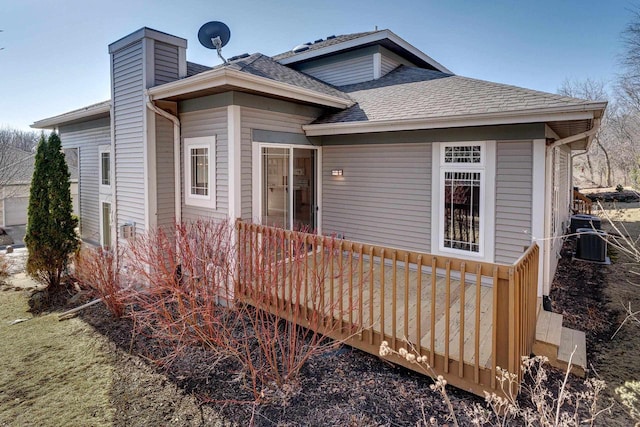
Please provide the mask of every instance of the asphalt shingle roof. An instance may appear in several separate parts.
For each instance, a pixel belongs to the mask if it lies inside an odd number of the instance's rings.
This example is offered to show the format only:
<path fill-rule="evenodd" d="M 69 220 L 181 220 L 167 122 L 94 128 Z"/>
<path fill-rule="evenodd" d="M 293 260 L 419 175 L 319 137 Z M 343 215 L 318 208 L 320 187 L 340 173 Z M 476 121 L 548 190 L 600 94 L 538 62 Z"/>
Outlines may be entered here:
<path fill-rule="evenodd" d="M 313 77 L 280 64 L 273 59 L 260 53 L 255 53 L 251 55 L 242 56 L 241 58 L 230 61 L 226 64 L 221 64 L 203 71 L 213 70 L 223 68 L 228 68 L 261 77 L 311 90 L 328 95 L 350 100 L 350 97 L 333 86 L 323 82 Z"/>
<path fill-rule="evenodd" d="M 446 117 L 497 112 L 512 112 L 546 108 L 589 104 L 589 101 L 502 84 L 453 75 L 415 67 L 400 66 L 378 80 L 338 87 L 358 103 L 345 110 L 323 116 L 317 119 L 313 124 L 330 123 L 417 119 Z"/>
<path fill-rule="evenodd" d="M 331 36 L 332 37 L 309 45 L 309 49 L 299 53 L 307 52 L 345 42 L 351 40 L 369 35 L 380 31 L 374 31 L 355 33 L 343 35 Z M 288 58 L 297 54 L 291 50 L 271 57 L 276 61 L 280 61 L 284 59 Z"/>
<path fill-rule="evenodd" d="M 194 75 L 199 74 L 205 71 L 211 70 L 211 67 L 187 61 L 187 77 L 190 77 Z"/>

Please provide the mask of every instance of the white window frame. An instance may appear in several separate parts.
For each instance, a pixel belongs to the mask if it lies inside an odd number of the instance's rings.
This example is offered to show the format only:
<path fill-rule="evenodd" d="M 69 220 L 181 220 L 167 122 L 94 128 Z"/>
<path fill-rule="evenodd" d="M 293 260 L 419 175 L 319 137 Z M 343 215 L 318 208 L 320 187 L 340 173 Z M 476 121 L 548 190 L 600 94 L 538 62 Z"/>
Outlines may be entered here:
<path fill-rule="evenodd" d="M 496 141 L 466 141 L 464 142 L 449 142 L 433 143 L 432 158 L 432 189 L 433 193 L 432 204 L 432 236 L 431 247 L 433 253 L 445 255 L 449 254 L 466 258 L 481 259 L 487 262 L 493 262 L 495 255 L 495 175 Z M 480 199 L 479 214 L 480 222 L 478 252 L 445 247 L 444 243 L 445 217 L 443 209 L 445 205 L 445 191 L 444 187 L 445 173 L 450 171 L 467 172 L 480 172 Z M 445 163 L 445 148 L 454 146 L 480 146 L 481 154 L 480 163 Z"/>
<path fill-rule="evenodd" d="M 253 219 L 257 224 L 262 224 L 262 217 L 263 201 L 262 197 L 263 179 L 263 175 L 262 152 L 263 148 L 283 148 L 289 150 L 289 176 L 292 177 L 294 173 L 293 168 L 293 152 L 294 148 L 315 150 L 316 154 L 316 229 L 316 233 L 322 235 L 322 147 L 316 146 L 297 144 L 269 143 L 257 141 L 252 141 L 252 170 L 259 173 L 252 173 L 252 195 Z M 293 219 L 293 192 L 289 191 L 289 200 L 289 229 L 292 229 Z"/>
<path fill-rule="evenodd" d="M 113 170 L 112 166 L 113 164 L 112 160 L 111 145 L 102 145 L 98 147 L 98 168 L 99 172 L 98 176 L 99 182 L 99 188 L 101 193 L 109 193 L 111 190 L 111 185 L 113 181 Z M 109 184 L 107 185 L 103 184 L 103 178 L 102 157 L 104 153 L 109 153 Z"/>
<path fill-rule="evenodd" d="M 99 213 L 99 231 L 100 245 L 104 247 L 105 246 L 104 237 L 104 219 L 103 204 L 109 204 L 111 217 L 109 219 L 109 226 L 111 237 L 111 246 L 113 247 L 115 236 L 115 231 L 113 225 L 114 224 L 113 217 L 114 216 L 113 205 L 111 197 L 107 196 L 99 196 L 99 208 L 98 206 Z"/>
<path fill-rule="evenodd" d="M 184 138 L 183 166 L 184 174 L 184 195 L 185 205 L 192 206 L 216 209 L 216 140 L 215 136 Z M 208 152 L 208 195 L 191 194 L 192 184 L 191 149 L 207 148 Z"/>

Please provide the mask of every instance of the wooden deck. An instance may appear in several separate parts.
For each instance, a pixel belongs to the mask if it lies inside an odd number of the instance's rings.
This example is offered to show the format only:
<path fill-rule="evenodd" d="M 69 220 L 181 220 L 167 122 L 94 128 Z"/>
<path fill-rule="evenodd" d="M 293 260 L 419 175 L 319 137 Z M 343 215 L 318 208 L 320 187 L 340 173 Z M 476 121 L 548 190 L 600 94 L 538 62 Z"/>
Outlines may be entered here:
<path fill-rule="evenodd" d="M 535 335 L 537 246 L 532 246 L 523 259 L 522 265 L 502 266 L 379 247 L 249 224 L 239 223 L 239 286 L 236 292 L 240 298 L 289 320 L 314 329 L 362 350 L 377 354 L 383 339 L 397 352 L 401 347 L 427 357 L 435 373 L 444 376 L 450 384 L 481 395 L 485 391 L 496 391 L 496 369 L 498 365 L 519 374 L 520 356 L 530 354 Z M 422 373 L 422 367 L 394 355 L 390 360 Z"/>

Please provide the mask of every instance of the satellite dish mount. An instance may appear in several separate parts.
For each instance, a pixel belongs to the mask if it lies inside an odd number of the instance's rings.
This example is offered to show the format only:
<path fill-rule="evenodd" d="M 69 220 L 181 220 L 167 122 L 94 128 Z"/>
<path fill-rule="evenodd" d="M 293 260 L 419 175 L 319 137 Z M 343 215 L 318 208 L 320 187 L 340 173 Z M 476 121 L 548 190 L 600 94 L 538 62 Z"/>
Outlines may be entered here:
<path fill-rule="evenodd" d="M 224 23 L 217 21 L 211 21 L 201 26 L 198 32 L 198 39 L 203 46 L 209 49 L 216 49 L 219 58 L 226 64 L 229 62 L 222 56 L 222 49 L 228 42 L 230 38 L 230 29 Z"/>

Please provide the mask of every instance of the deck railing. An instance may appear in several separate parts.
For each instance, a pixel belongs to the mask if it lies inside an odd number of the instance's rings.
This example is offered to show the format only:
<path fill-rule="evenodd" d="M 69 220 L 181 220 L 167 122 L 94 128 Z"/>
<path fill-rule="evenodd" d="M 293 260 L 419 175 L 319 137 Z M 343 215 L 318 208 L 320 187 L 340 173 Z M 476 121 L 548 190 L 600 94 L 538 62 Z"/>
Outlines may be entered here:
<path fill-rule="evenodd" d="M 573 192 L 573 210 L 574 214 L 587 214 L 592 215 L 592 206 L 593 202 L 587 197 L 578 191 L 574 189 Z"/>
<path fill-rule="evenodd" d="M 378 354 L 381 342 L 385 340 L 394 351 L 405 349 L 427 357 L 433 373 L 444 376 L 450 384 L 482 396 L 484 391 L 497 391 L 496 375 L 498 365 L 520 376 L 521 357 L 530 355 L 535 335 L 537 287 L 538 246 L 534 244 L 511 266 L 459 259 L 342 240 L 324 236 L 290 231 L 239 221 L 237 225 L 238 235 L 238 283 L 235 294 L 239 299 L 306 327 L 311 327 L 326 335 L 373 354 Z M 397 356 L 392 361 L 424 374 L 423 368 Z"/>

